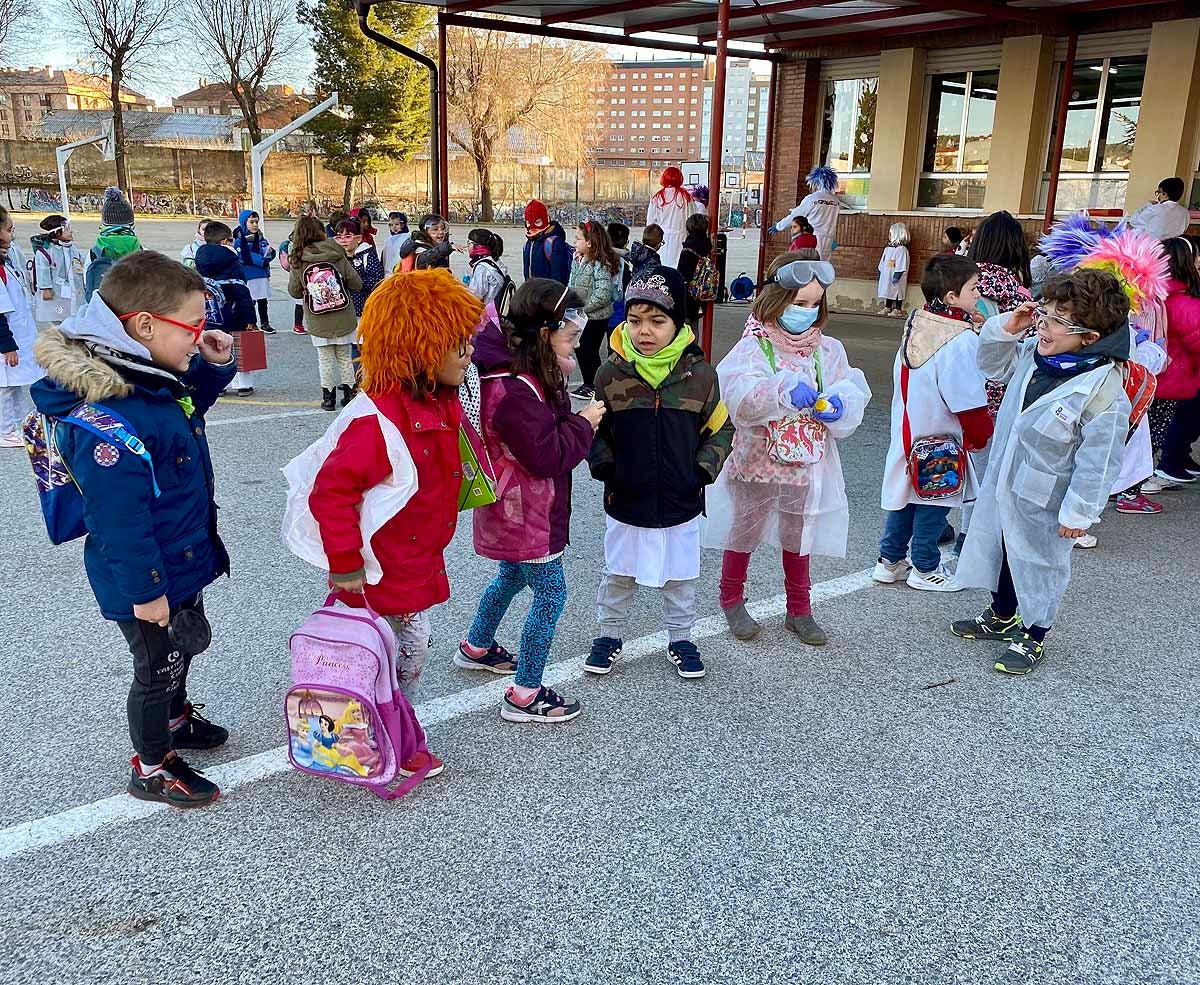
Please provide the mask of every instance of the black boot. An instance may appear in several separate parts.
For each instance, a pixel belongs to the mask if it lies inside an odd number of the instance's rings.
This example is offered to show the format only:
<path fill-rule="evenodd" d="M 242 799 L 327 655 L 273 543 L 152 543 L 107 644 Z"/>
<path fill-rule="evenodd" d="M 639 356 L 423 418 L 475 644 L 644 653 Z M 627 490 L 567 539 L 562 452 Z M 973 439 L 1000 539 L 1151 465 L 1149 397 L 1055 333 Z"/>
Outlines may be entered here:
<path fill-rule="evenodd" d="M 322 388 L 322 397 L 321 406 L 323 410 L 331 411 L 336 409 L 336 389 L 332 389 Z"/>
<path fill-rule="evenodd" d="M 356 395 L 359 387 L 350 385 L 342 385 L 340 388 L 342 392 L 342 399 L 341 406 L 343 407 L 347 406 Z"/>

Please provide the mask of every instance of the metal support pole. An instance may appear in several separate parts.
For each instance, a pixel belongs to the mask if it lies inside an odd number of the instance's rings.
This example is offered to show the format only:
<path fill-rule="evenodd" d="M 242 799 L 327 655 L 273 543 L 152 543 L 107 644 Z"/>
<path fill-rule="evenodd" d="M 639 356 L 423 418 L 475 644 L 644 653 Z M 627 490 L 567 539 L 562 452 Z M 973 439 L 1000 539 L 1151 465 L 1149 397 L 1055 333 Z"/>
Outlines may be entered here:
<path fill-rule="evenodd" d="M 430 197 L 435 209 L 442 185 L 442 168 L 445 162 L 440 153 L 440 142 L 438 138 L 442 125 L 439 109 L 441 103 L 438 65 L 429 57 L 374 29 L 368 21 L 372 0 L 354 0 L 360 30 L 364 35 L 379 44 L 417 62 L 428 70 L 430 78 Z"/>
<path fill-rule="evenodd" d="M 75 141 L 56 147 L 55 153 L 60 195 L 61 213 L 66 219 L 70 220 L 70 211 L 66 170 L 66 165 L 74 150 L 80 147 L 100 143 L 111 140 L 111 122 L 100 135 Z M 108 159 L 108 150 L 105 157 Z"/>
<path fill-rule="evenodd" d="M 723 152 L 723 122 L 726 86 L 726 61 L 728 46 L 730 0 L 719 0 L 718 6 L 716 62 L 712 101 L 712 111 L 710 124 L 709 211 L 710 235 L 713 241 L 714 251 L 713 262 L 716 263 L 716 239 L 719 228 L 719 218 L 721 202 Z M 707 358 L 711 358 L 715 301 L 708 301 L 705 307 L 702 346 Z"/>
<path fill-rule="evenodd" d="M 332 95 L 296 119 L 275 131 L 251 148 L 252 208 L 263 218 L 264 212 L 263 163 L 275 144 L 319 115 L 338 106 L 338 92 Z"/>
<path fill-rule="evenodd" d="M 760 206 L 764 221 L 759 226 L 760 241 L 758 259 L 757 283 L 761 284 L 764 278 L 766 269 L 767 219 L 769 212 L 769 199 L 771 187 L 771 172 L 775 140 L 775 123 L 777 72 L 777 64 L 773 62 L 771 66 L 768 99 L 767 130 L 764 160 L 764 173 Z"/>
<path fill-rule="evenodd" d="M 1078 35 L 1073 33 L 1068 36 L 1067 49 L 1063 65 L 1057 117 L 1055 138 L 1051 156 L 1045 216 L 1043 229 L 1047 233 L 1053 224 L 1065 137 L 1065 131 L 1069 107 L 1072 81 L 1077 49 Z"/>
<path fill-rule="evenodd" d="M 449 191 L 448 111 L 447 102 L 448 59 L 447 54 L 447 27 L 440 16 L 438 22 L 438 64 L 441 83 L 438 89 L 438 115 L 437 119 L 440 123 L 437 128 L 438 156 L 441 163 L 439 192 L 440 200 L 435 210 L 448 219 L 450 206 Z"/>

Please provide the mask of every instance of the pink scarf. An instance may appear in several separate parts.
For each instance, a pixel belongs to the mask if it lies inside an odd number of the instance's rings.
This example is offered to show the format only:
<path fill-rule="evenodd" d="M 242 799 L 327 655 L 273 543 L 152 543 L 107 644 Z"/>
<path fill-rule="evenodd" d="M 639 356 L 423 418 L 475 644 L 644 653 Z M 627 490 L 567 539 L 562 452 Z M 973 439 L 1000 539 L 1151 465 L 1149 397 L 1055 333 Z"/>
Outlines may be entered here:
<path fill-rule="evenodd" d="M 752 315 L 748 318 L 742 338 L 753 336 L 766 339 L 771 342 L 773 347 L 801 358 L 811 357 L 819 347 L 823 334 L 821 326 L 814 326 L 800 335 L 794 335 L 786 331 L 774 323 L 765 325 Z"/>

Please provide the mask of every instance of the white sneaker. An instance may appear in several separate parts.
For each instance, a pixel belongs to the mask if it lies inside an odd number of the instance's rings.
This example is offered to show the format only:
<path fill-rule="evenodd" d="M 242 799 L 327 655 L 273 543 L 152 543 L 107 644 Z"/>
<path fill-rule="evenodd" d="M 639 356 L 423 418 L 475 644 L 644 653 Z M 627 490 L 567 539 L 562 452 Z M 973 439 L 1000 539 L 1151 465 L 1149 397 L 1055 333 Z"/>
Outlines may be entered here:
<path fill-rule="evenodd" d="M 1097 547 L 1098 543 L 1097 536 L 1086 533 L 1075 539 L 1073 547 L 1081 549 L 1092 549 Z"/>
<path fill-rule="evenodd" d="M 1141 491 L 1148 495 L 1152 495 L 1166 491 L 1177 491 L 1183 488 L 1179 483 L 1168 482 L 1155 475 L 1153 475 L 1142 483 Z"/>
<path fill-rule="evenodd" d="M 947 570 L 944 564 L 940 564 L 938 568 L 931 572 L 923 573 L 914 567 L 907 577 L 906 584 L 912 588 L 925 591 L 942 592 L 957 592 L 963 590 L 963 586 L 959 585 Z"/>
<path fill-rule="evenodd" d="M 23 440 L 18 432 L 14 431 L 0 435 L 0 447 L 11 448 L 17 448 L 24 447 Z"/>
<path fill-rule="evenodd" d="M 880 558 L 871 576 L 873 581 L 882 584 L 893 584 L 905 578 L 910 566 L 905 557 L 895 562 L 888 562 Z"/>

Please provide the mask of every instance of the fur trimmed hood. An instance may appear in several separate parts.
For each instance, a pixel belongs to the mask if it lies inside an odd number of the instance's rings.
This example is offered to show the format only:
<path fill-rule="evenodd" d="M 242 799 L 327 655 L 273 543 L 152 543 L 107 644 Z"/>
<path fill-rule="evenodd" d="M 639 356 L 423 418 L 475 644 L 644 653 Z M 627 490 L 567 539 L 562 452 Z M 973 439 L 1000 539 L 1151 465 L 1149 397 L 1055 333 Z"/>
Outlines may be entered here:
<path fill-rule="evenodd" d="M 40 333 L 34 348 L 35 358 L 45 370 L 46 376 L 60 387 L 88 402 L 96 402 L 129 396 L 133 388 L 116 369 L 93 353 L 85 342 L 67 337 L 60 328 L 50 328 Z"/>

